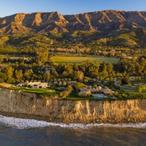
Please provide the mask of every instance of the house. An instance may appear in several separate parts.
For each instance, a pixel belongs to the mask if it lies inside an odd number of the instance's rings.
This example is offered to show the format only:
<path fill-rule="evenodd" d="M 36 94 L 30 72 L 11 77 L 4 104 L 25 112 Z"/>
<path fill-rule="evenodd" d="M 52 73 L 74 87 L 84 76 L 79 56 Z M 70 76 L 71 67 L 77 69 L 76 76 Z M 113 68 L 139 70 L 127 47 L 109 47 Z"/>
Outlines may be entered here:
<path fill-rule="evenodd" d="M 85 90 L 80 91 L 78 95 L 84 97 L 91 96 L 92 93 L 91 92 L 89 89 L 85 89 Z"/>
<path fill-rule="evenodd" d="M 139 76 L 130 76 L 129 79 L 131 81 L 133 81 L 141 79 L 141 77 Z"/>
<path fill-rule="evenodd" d="M 29 85 L 27 86 L 30 86 L 32 88 L 47 88 L 48 87 L 48 83 L 44 82 L 31 82 L 27 84 Z"/>
<path fill-rule="evenodd" d="M 120 78 L 119 80 L 115 79 L 114 80 L 114 85 L 118 87 L 120 86 L 121 82 Z"/>
<path fill-rule="evenodd" d="M 113 95 L 114 91 L 113 91 L 110 89 L 106 87 L 107 88 L 102 89 L 102 92 L 107 95 Z"/>
<path fill-rule="evenodd" d="M 24 87 L 37 88 L 48 88 L 48 83 L 46 82 L 41 82 L 33 81 L 35 82 L 31 82 L 21 83 L 16 86 L 20 87 Z"/>

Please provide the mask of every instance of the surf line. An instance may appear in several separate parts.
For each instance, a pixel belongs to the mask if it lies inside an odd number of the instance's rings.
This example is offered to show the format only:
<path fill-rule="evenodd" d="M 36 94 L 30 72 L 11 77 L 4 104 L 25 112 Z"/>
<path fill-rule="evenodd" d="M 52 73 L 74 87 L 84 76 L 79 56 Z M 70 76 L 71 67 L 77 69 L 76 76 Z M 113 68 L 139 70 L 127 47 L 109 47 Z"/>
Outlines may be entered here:
<path fill-rule="evenodd" d="M 0 115 L 0 124 L 3 125 L 10 127 L 16 128 L 19 129 L 23 129 L 36 128 L 53 127 L 69 128 L 73 128 L 75 129 L 79 128 L 86 129 L 94 127 L 105 127 L 122 128 L 146 128 L 146 122 L 144 123 L 121 123 L 117 124 L 103 123 L 92 123 L 88 124 L 76 123 L 64 124 L 66 123 L 56 123 L 43 121 L 32 119 L 25 119 L 12 117 L 8 117 Z"/>

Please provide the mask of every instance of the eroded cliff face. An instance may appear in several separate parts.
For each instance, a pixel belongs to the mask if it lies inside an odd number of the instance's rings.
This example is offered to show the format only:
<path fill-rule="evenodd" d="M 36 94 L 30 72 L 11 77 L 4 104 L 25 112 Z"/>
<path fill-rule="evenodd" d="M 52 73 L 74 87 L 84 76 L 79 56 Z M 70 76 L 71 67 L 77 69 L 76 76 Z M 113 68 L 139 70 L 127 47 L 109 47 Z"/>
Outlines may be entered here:
<path fill-rule="evenodd" d="M 109 122 L 113 123 L 126 122 L 145 122 L 146 120 L 146 100 L 138 100 L 116 101 L 111 101 L 113 102 L 105 101 L 91 101 L 85 100 L 79 101 L 61 100 L 57 100 L 45 97 L 40 97 L 34 94 L 22 93 L 21 92 L 4 89 L 0 89 L 0 112 L 6 112 L 14 114 L 24 114 L 32 116 L 39 116 L 48 121 L 63 122 L 69 123 L 74 122 L 78 123 L 81 122 L 87 123 L 92 122 Z"/>

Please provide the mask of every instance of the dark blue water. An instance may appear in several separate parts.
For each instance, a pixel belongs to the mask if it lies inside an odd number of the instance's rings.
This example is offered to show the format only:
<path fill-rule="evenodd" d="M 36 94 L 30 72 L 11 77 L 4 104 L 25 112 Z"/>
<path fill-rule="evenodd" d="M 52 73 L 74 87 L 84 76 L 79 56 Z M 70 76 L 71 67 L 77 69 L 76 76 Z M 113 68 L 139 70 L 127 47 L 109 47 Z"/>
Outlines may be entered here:
<path fill-rule="evenodd" d="M 30 119 L 24 119 L 12 117 L 8 117 L 0 115 L 0 146 L 146 146 L 146 123 L 128 124 L 91 124 L 87 125 L 83 124 L 69 124 L 57 123 L 50 123 L 45 121 L 41 121 Z"/>
<path fill-rule="evenodd" d="M 97 127 L 86 129 L 77 129 L 67 128 L 55 127 L 41 128 L 25 129 L 21 129 L 9 128 L 4 126 L 0 126 L 0 146 L 146 146 L 146 129 L 141 129 L 135 128 L 137 129 L 131 128 L 106 128 L 102 127 L 102 128 Z"/>

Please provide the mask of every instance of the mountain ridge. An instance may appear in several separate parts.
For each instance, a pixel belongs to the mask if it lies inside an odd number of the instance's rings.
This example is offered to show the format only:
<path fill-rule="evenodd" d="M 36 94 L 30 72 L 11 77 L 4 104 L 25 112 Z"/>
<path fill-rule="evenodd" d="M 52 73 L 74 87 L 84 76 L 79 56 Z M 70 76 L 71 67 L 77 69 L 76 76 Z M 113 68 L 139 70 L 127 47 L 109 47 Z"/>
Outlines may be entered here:
<path fill-rule="evenodd" d="M 120 30 L 128 29 L 129 30 L 137 28 L 146 28 L 146 11 L 131 11 L 106 10 L 102 11 L 99 11 L 83 13 L 72 15 L 64 15 L 60 13 L 56 12 L 48 12 L 20 13 L 16 13 L 16 14 L 0 18 L 0 33 L 3 34 L 24 33 L 28 32 L 47 33 L 72 33 L 76 31 L 95 32 L 100 32 Z"/>

